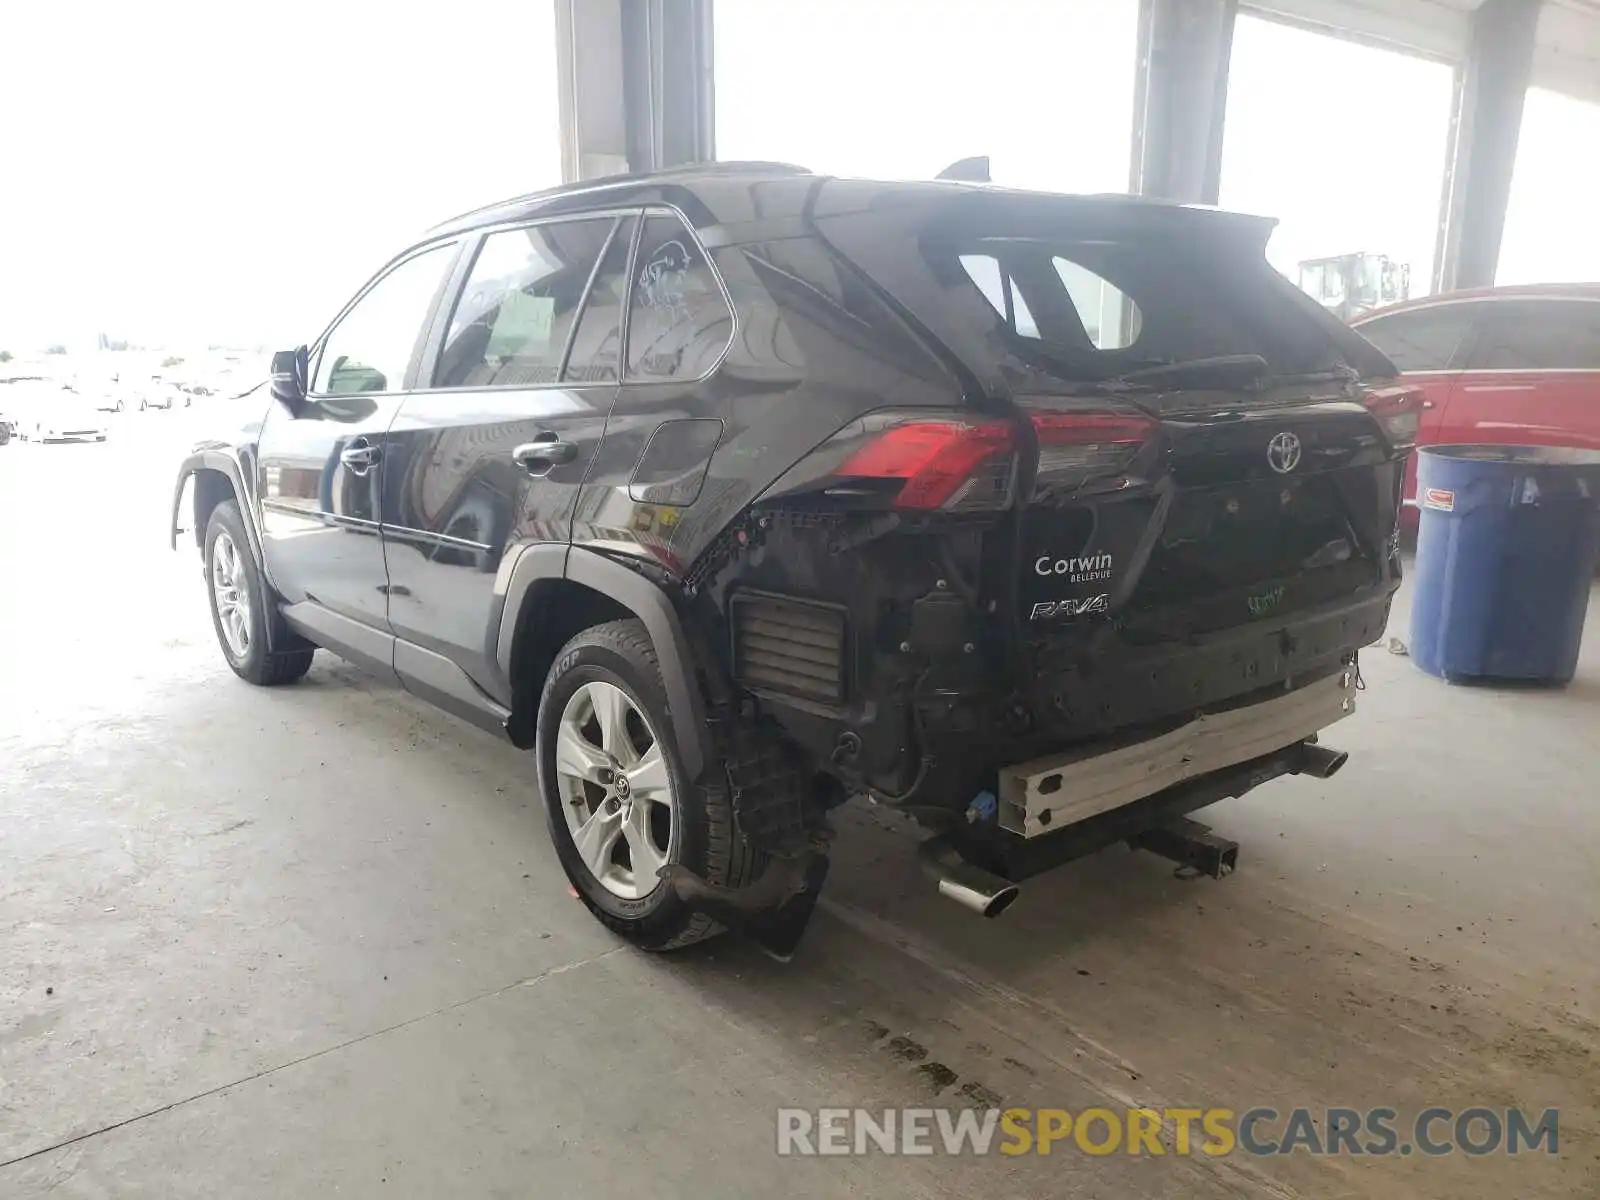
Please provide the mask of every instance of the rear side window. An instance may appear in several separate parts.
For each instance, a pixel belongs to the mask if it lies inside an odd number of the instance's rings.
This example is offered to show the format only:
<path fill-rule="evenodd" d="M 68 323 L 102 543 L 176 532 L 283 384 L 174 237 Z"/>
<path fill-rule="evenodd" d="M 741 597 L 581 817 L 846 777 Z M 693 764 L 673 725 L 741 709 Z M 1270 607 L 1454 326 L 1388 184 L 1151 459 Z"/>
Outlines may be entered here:
<path fill-rule="evenodd" d="M 732 337 L 734 319 L 717 278 L 700 245 L 677 216 L 651 216 L 646 220 L 633 270 L 627 334 L 627 379 L 641 381 L 696 380 L 714 369 Z"/>
<path fill-rule="evenodd" d="M 1472 319 L 1470 305 L 1453 304 L 1397 313 L 1362 323 L 1357 330 L 1387 355 L 1402 373 L 1446 370 L 1451 367 L 1465 338 Z"/>
<path fill-rule="evenodd" d="M 434 388 L 468 388 L 549 384 L 557 382 L 572 323 L 597 262 L 617 221 L 609 216 L 548 223 L 490 234 L 483 242 L 454 311 L 434 374 Z"/>
<path fill-rule="evenodd" d="M 1577 300 L 1498 300 L 1481 304 L 1477 321 L 1478 335 L 1467 361 L 1468 368 L 1481 370 L 1600 369 L 1600 302 Z"/>

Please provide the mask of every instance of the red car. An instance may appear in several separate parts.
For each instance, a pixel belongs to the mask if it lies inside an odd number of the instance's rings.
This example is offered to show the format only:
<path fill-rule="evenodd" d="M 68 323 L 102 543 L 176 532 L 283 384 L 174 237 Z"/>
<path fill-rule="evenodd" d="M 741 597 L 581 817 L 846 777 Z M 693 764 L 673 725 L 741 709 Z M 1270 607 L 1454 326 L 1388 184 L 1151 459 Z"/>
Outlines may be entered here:
<path fill-rule="evenodd" d="M 1420 389 L 1424 396 L 1418 444 L 1495 443 L 1557 445 L 1600 449 L 1600 284 L 1552 284 L 1468 290 L 1432 296 L 1381 309 L 1358 318 L 1352 325 L 1396 362 L 1404 381 Z M 1414 454 L 1406 471 L 1404 520 L 1408 528 L 1416 528 Z"/>

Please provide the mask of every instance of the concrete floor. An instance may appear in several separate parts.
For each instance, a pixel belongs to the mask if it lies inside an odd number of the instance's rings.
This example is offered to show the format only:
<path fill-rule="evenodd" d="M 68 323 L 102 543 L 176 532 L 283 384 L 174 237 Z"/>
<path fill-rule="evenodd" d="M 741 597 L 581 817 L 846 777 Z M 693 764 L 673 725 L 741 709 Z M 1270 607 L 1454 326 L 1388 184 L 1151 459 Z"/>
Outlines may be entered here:
<path fill-rule="evenodd" d="M 909 858 L 915 831 L 877 810 L 847 810 L 828 896 L 796 961 L 782 967 L 732 938 L 668 959 L 623 949 L 571 899 L 538 816 L 528 758 L 325 655 L 301 686 L 254 691 L 228 673 L 213 643 L 193 548 L 166 552 L 163 534 L 172 448 L 192 414 L 128 416 L 105 446 L 0 448 L 0 1197 L 731 1196 L 1594 1197 L 1600 1160 L 1600 633 L 1591 633 L 1580 680 L 1562 694 L 1449 688 L 1379 648 L 1367 653 L 1361 711 L 1327 740 L 1353 753 L 1334 781 L 1283 780 L 1210 810 L 1206 820 L 1242 843 L 1241 870 L 1227 881 L 1177 881 L 1161 859 L 1117 849 L 1032 882 L 1002 922 L 982 923 L 930 895 Z M 774 1150 L 778 1106 L 957 1104 L 972 1096 L 1028 1106 L 1494 1106 L 1560 1107 L 1561 1155 L 1486 1158 L 1134 1157 L 777 1159 Z"/>

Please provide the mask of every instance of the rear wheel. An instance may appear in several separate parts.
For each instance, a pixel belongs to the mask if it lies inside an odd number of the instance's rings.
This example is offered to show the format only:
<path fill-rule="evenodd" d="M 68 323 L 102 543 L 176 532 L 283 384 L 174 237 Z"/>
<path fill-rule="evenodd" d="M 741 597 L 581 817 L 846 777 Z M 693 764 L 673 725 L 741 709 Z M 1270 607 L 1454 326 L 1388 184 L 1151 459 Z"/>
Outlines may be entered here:
<path fill-rule="evenodd" d="M 228 500 L 216 505 L 208 523 L 204 547 L 205 573 L 213 621 L 220 647 L 232 671 L 248 681 L 261 686 L 274 686 L 292 682 L 307 674 L 316 651 L 284 624 L 250 551 L 250 544 L 236 501 Z M 277 651 L 269 649 L 269 621 L 272 625 L 270 641 Z"/>
<path fill-rule="evenodd" d="M 566 644 L 547 680 L 539 707 L 537 749 L 540 781 L 550 832 L 565 871 L 585 905 L 603 923 L 629 941 L 649 950 L 672 950 L 717 934 L 723 928 L 704 913 L 693 912 L 656 873 L 665 865 L 679 865 L 715 884 L 738 888 L 758 876 L 762 861 L 734 827 L 731 799 L 725 781 L 696 786 L 685 778 L 671 733 L 665 694 L 653 645 L 639 620 L 622 620 L 584 630 Z"/>

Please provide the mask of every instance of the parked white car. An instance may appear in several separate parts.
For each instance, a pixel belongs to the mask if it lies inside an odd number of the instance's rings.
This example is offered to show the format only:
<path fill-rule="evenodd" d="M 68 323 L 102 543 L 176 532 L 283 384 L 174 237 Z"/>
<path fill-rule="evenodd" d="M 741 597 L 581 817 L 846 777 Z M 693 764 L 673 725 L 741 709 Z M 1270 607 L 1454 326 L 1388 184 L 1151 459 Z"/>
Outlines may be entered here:
<path fill-rule="evenodd" d="M 106 441 L 107 423 L 103 414 L 75 395 L 62 396 L 36 404 L 22 428 L 25 437 L 38 442 L 66 441 Z"/>

